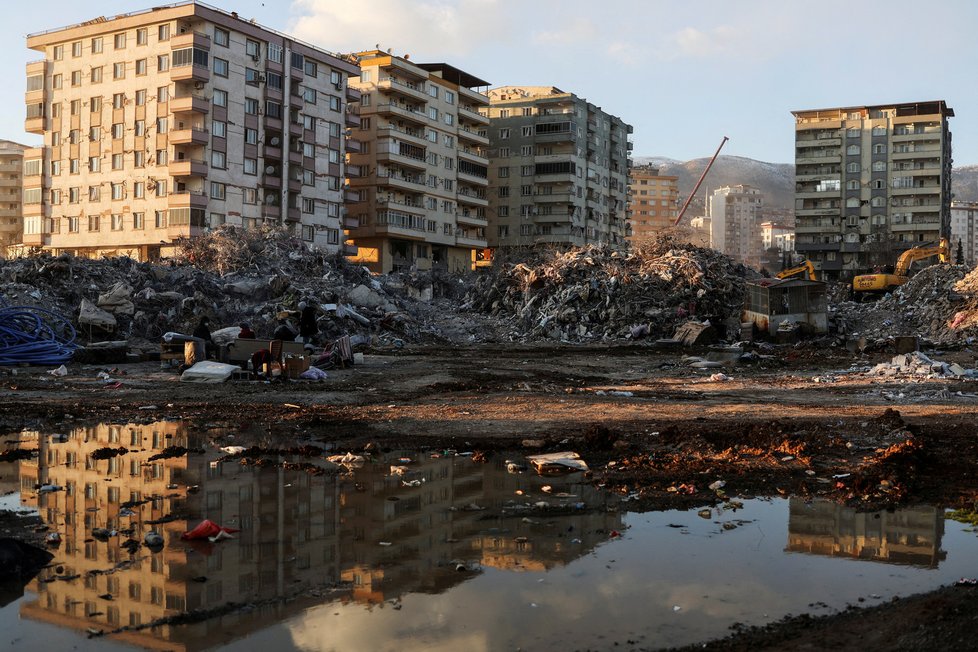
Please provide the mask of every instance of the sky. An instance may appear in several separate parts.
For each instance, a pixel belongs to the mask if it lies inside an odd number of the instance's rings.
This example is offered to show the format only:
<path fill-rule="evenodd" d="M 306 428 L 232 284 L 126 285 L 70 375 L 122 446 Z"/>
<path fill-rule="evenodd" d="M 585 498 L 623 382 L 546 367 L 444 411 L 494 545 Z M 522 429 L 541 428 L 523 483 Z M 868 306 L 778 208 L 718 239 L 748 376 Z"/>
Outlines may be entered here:
<path fill-rule="evenodd" d="M 446 62 L 497 85 L 554 85 L 584 98 L 633 125 L 634 156 L 660 156 L 683 160 L 712 156 L 724 135 L 730 138 L 722 153 L 777 163 L 793 162 L 793 110 L 944 99 L 956 113 L 951 123 L 955 166 L 978 164 L 978 85 L 972 80 L 978 45 L 972 30 L 978 22 L 978 4 L 970 0 L 937 0 L 927 3 L 893 0 L 803 2 L 778 0 L 588 0 L 212 0 L 212 4 L 336 53 L 380 47 L 419 62 Z M 152 0 L 35 0 L 6 4 L 0 32 L 13 47 L 0 62 L 0 86 L 17 95 L 17 101 L 0 103 L 0 138 L 37 145 L 37 137 L 23 132 L 24 63 L 41 57 L 26 47 L 26 34 L 155 6 Z"/>

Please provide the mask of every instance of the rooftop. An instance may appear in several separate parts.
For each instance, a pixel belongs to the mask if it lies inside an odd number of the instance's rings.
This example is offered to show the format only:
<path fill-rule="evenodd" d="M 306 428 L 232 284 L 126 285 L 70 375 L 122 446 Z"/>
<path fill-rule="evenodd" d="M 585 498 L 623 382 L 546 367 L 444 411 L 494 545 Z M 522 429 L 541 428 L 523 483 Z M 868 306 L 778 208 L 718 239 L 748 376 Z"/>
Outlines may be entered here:
<path fill-rule="evenodd" d="M 945 100 L 935 100 L 919 102 L 882 104 L 874 105 L 863 105 L 791 111 L 794 116 L 807 116 L 811 114 L 823 113 L 864 111 L 868 112 L 886 109 L 897 109 L 897 116 L 916 115 L 926 115 L 941 114 L 950 117 L 954 117 L 954 110 L 946 105 Z"/>

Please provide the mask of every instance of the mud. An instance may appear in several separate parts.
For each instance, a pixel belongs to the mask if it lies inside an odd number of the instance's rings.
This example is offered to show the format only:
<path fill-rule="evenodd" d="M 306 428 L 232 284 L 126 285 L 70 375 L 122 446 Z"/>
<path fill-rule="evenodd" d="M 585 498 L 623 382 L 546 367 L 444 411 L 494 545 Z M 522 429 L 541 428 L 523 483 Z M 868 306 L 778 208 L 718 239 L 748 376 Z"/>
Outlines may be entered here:
<path fill-rule="evenodd" d="M 121 365 L 115 374 L 120 386 L 96 379 L 101 367 L 71 366 L 69 376 L 57 378 L 23 367 L 0 376 L 4 394 L 0 427 L 10 445 L 21 430 L 60 431 L 95 422 L 120 423 L 182 420 L 216 433 L 261 433 L 258 444 L 227 457 L 248 465 L 282 464 L 281 455 L 316 457 L 326 445 L 342 450 L 446 448 L 480 454 L 521 448 L 528 452 L 579 451 L 591 469 L 590 482 L 620 494 L 633 510 L 679 509 L 755 496 L 823 497 L 865 510 L 926 503 L 970 511 L 978 502 L 974 479 L 978 473 L 978 385 L 951 379 L 900 379 L 871 377 L 860 373 L 893 354 L 854 356 L 843 350 L 781 347 L 755 364 L 725 368 L 729 381 L 710 380 L 713 370 L 693 370 L 683 365 L 678 354 L 656 352 L 646 347 L 475 346 L 467 348 L 419 348 L 368 352 L 363 365 L 333 372 L 325 383 L 234 382 L 221 385 L 186 385 L 155 363 Z M 964 618 L 974 590 L 952 590 L 921 600 L 953 601 Z M 741 638 L 712 649 L 758 649 L 769 632 L 740 633 Z M 809 632 L 823 626 L 805 616 L 784 625 L 786 631 Z M 974 366 L 970 351 L 928 355 L 940 360 Z M 326 472 L 320 464 L 293 461 L 288 468 L 315 474 Z M 785 638 L 772 638 L 769 649 L 793 649 Z M 907 600 L 874 609 L 914 609 Z M 846 613 L 835 617 L 854 626 L 860 619 Z M 173 448 L 166 455 L 184 455 L 189 451 Z"/>

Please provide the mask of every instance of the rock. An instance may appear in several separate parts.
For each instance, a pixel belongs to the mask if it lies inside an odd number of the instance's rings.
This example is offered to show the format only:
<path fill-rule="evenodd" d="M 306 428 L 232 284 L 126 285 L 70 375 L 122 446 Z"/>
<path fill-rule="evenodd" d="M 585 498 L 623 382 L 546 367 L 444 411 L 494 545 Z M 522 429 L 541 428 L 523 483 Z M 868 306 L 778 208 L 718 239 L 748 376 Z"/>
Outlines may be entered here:
<path fill-rule="evenodd" d="M 110 290 L 103 294 L 99 295 L 97 303 L 98 307 L 114 314 L 131 315 L 135 314 L 135 306 L 131 298 L 134 290 L 127 284 L 123 282 L 117 282 Z"/>
<path fill-rule="evenodd" d="M 348 298 L 350 303 L 356 306 L 371 308 L 375 308 L 383 306 L 388 303 L 379 293 L 366 286 L 361 284 L 352 289 L 348 294 Z"/>
<path fill-rule="evenodd" d="M 104 329 L 105 330 L 114 330 L 117 325 L 116 317 L 110 313 L 97 307 L 97 306 L 87 299 L 82 299 L 79 311 L 78 323 L 83 326 L 90 326 Z"/>

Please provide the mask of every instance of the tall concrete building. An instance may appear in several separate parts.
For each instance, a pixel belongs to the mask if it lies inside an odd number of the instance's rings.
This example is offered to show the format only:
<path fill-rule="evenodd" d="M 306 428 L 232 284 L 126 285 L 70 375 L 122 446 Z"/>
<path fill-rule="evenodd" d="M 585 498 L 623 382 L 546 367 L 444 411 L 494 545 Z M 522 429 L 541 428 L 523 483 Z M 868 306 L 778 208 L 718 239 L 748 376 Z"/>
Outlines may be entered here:
<path fill-rule="evenodd" d="M 25 193 L 24 245 L 88 256 L 125 255 L 148 260 L 170 252 L 175 239 L 194 236 L 224 223 L 250 228 L 263 223 L 286 225 L 310 245 L 337 251 L 342 250 L 345 127 L 357 120 L 344 109 L 360 95 L 347 86 L 347 77 L 360 73 L 355 63 L 223 11 L 193 2 L 183 2 L 30 35 L 27 43 L 44 57 L 27 65 L 27 132 L 44 136 L 43 146 L 26 151 L 25 166 L 38 162 L 41 174 L 27 178 Z"/>
<path fill-rule="evenodd" d="M 629 178 L 629 207 L 631 230 L 630 239 L 633 243 L 645 239 L 655 233 L 672 226 L 678 212 L 678 176 L 659 175 L 659 167 L 651 165 L 631 167 Z"/>
<path fill-rule="evenodd" d="M 762 221 L 763 195 L 759 190 L 748 185 L 737 185 L 718 188 L 710 197 L 709 210 L 711 237 L 711 247 L 744 264 L 756 266 L 759 262 L 762 238 L 760 225 Z"/>
<path fill-rule="evenodd" d="M 812 260 L 827 279 L 846 279 L 877 266 L 892 265 L 902 251 L 922 243 L 935 242 L 950 234 L 951 134 L 947 120 L 955 114 L 943 101 L 835 108 L 793 112 L 796 124 L 796 186 L 795 203 L 797 251 Z"/>
<path fill-rule="evenodd" d="M 551 86 L 506 86 L 490 90 L 490 200 L 488 241 L 491 248 L 547 244 L 579 246 L 590 244 L 601 244 L 624 249 L 628 217 L 627 194 L 631 144 L 627 139 L 633 128 L 590 102 Z"/>
<path fill-rule="evenodd" d="M 956 261 L 957 248 L 960 240 L 965 265 L 973 266 L 978 265 L 978 223 L 978 203 L 972 202 L 960 202 L 952 201 L 950 208 L 951 221 L 950 228 L 950 256 L 952 261 Z"/>
<path fill-rule="evenodd" d="M 476 253 L 486 247 L 488 164 L 487 152 L 488 98 L 474 89 L 488 86 L 488 82 L 444 63 L 421 64 L 378 50 L 358 53 L 362 75 L 352 83 L 361 91 L 359 140 L 365 143 L 361 151 L 350 154 L 351 190 L 355 196 L 352 214 L 359 225 L 350 232 L 358 248 L 357 261 L 380 273 L 409 268 L 460 271 L 473 269 Z"/>
<path fill-rule="evenodd" d="M 23 179 L 26 172 L 34 172 L 33 168 L 28 171 L 24 170 L 24 151 L 29 147 L 7 140 L 0 140 L 0 258 L 11 255 L 7 248 L 22 242 L 23 224 L 22 202 L 23 198 Z"/>

